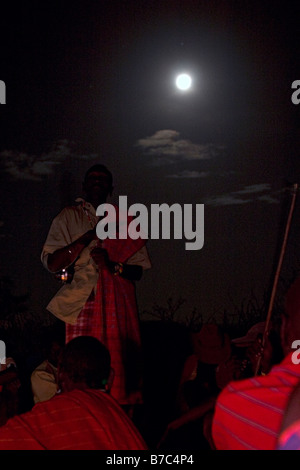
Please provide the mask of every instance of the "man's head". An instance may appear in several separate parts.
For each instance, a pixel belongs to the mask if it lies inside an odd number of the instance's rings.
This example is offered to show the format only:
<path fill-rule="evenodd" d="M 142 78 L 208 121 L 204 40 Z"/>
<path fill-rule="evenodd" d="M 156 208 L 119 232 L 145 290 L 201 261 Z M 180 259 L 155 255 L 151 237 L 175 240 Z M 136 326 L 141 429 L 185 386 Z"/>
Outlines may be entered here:
<path fill-rule="evenodd" d="M 113 190 L 113 180 L 111 172 L 102 164 L 96 164 L 89 168 L 86 173 L 84 179 L 82 187 L 87 196 L 87 200 L 90 202 L 102 203 L 106 201 L 108 195 L 111 195 Z"/>
<path fill-rule="evenodd" d="M 285 306 L 284 311 L 282 316 L 281 337 L 282 346 L 284 354 L 285 355 L 289 354 L 292 351 L 291 346 L 294 340 L 300 340 L 300 277 L 296 279 L 287 292 L 285 299 Z"/>
<path fill-rule="evenodd" d="M 84 389 L 88 388 L 97 389 L 105 389 L 110 377 L 111 370 L 110 363 L 110 355 L 108 350 L 100 341 L 93 337 L 89 336 L 81 336 L 73 339 L 66 345 L 61 355 L 58 368 L 58 381 L 62 391 L 70 391 L 74 389 Z"/>

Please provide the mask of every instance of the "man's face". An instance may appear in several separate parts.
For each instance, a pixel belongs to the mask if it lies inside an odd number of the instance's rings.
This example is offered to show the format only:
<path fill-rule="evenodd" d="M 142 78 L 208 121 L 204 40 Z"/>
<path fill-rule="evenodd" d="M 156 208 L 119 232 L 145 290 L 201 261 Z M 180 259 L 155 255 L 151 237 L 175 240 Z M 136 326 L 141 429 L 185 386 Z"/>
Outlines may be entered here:
<path fill-rule="evenodd" d="M 93 171 L 87 175 L 83 184 L 83 189 L 87 195 L 88 199 L 99 199 L 99 201 L 105 201 L 107 197 L 112 191 L 111 182 L 109 176 L 103 172 Z"/>

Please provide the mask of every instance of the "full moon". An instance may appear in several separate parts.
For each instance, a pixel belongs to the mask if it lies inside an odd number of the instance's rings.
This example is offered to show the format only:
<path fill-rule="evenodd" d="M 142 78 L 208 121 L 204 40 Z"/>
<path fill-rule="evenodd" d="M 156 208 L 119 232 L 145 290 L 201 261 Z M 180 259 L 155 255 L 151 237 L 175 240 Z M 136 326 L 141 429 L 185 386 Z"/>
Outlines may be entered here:
<path fill-rule="evenodd" d="M 184 91 L 189 89 L 191 87 L 192 81 L 191 77 L 187 74 L 184 73 L 177 76 L 176 80 L 176 84 L 177 88 Z"/>

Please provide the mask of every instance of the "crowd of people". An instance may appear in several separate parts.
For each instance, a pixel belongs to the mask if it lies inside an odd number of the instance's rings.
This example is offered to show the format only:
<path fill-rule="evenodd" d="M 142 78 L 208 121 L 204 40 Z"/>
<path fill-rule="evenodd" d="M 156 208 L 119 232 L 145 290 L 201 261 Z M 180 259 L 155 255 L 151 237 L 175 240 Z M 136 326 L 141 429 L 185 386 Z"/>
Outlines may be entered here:
<path fill-rule="evenodd" d="M 7 358 L 6 363 L 0 363 L 0 449 L 13 450 L 150 450 L 168 451 L 233 450 L 279 450 L 300 449 L 300 360 L 296 351 L 300 342 L 300 277 L 291 285 L 285 295 L 280 328 L 264 321 L 254 324 L 242 337 L 232 338 L 221 325 L 210 323 L 204 324 L 199 331 L 191 333 L 192 352 L 185 359 L 176 388 L 172 418 L 166 423 L 163 432 L 148 442 L 149 414 L 143 412 L 143 358 L 139 319 L 135 293 L 136 282 L 151 265 L 144 239 L 118 238 L 118 236 L 101 240 L 97 235 L 96 225 L 105 219 L 105 212 L 99 212 L 98 207 L 106 202 L 113 189 L 112 173 L 104 165 L 95 165 L 86 172 L 83 183 L 84 198 L 78 198 L 76 205 L 65 208 L 53 220 L 41 254 L 42 263 L 49 272 L 61 280 L 62 286 L 46 307 L 56 319 L 57 329 L 48 331 L 43 360 L 29 373 L 30 392 L 27 407 L 22 407 L 22 383 L 15 358 Z M 117 232 L 124 229 L 124 217 L 113 204 L 117 220 Z"/>

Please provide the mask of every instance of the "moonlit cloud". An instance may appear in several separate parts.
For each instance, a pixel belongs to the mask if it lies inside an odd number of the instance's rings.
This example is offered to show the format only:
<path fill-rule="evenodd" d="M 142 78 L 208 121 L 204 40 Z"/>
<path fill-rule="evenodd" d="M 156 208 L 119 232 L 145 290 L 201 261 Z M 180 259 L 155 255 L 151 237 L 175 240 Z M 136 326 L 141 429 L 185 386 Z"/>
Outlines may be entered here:
<path fill-rule="evenodd" d="M 272 193 L 270 184 L 257 184 L 246 186 L 240 190 L 210 197 L 205 199 L 204 202 L 206 205 L 217 206 L 242 205 L 252 203 L 258 201 L 264 202 L 270 204 L 278 204 L 280 200 L 276 197 L 279 192 L 273 191 Z M 244 198 L 240 196 L 247 196 Z"/>
<path fill-rule="evenodd" d="M 166 165 L 171 165 L 174 163 L 174 159 L 173 158 L 161 157 L 160 158 L 156 158 L 152 159 L 149 165 L 153 167 L 160 167 Z"/>
<path fill-rule="evenodd" d="M 218 206 L 239 205 L 246 204 L 252 202 L 252 199 L 244 199 L 238 198 L 233 195 L 229 194 L 226 194 L 218 196 L 213 196 L 205 200 L 205 205 Z"/>
<path fill-rule="evenodd" d="M 203 144 L 197 144 L 190 141 L 191 140 L 180 139 L 180 133 L 174 130 L 170 130 L 160 130 L 151 136 L 138 140 L 136 146 L 146 155 L 152 157 L 152 165 L 157 165 L 155 166 L 170 164 L 183 160 L 200 160 L 213 158 L 220 154 L 224 149 L 223 145 L 211 144 L 213 143 Z"/>
<path fill-rule="evenodd" d="M 246 194 L 251 194 L 258 193 L 266 191 L 270 191 L 271 187 L 270 184 L 255 184 L 257 185 L 253 185 L 245 186 L 245 188 L 239 191 L 237 191 L 233 194 L 237 194 L 241 195 Z"/>
<path fill-rule="evenodd" d="M 66 140 L 62 140 L 55 143 L 49 152 L 41 155 L 28 155 L 27 153 L 9 150 L 0 151 L 0 164 L 3 168 L 13 179 L 20 180 L 42 181 L 43 177 L 54 175 L 54 170 L 56 166 L 60 165 L 70 159 L 74 159 L 85 160 L 94 159 L 97 155 L 80 155 L 72 151 L 71 144 Z"/>
<path fill-rule="evenodd" d="M 257 200 L 265 202 L 271 204 L 275 204 L 279 203 L 279 201 L 278 199 L 271 195 L 262 195 L 257 198 Z"/>
<path fill-rule="evenodd" d="M 209 172 L 202 172 L 190 170 L 184 170 L 181 172 L 179 172 L 175 174 L 171 174 L 166 176 L 168 178 L 205 178 L 209 176 Z"/>

